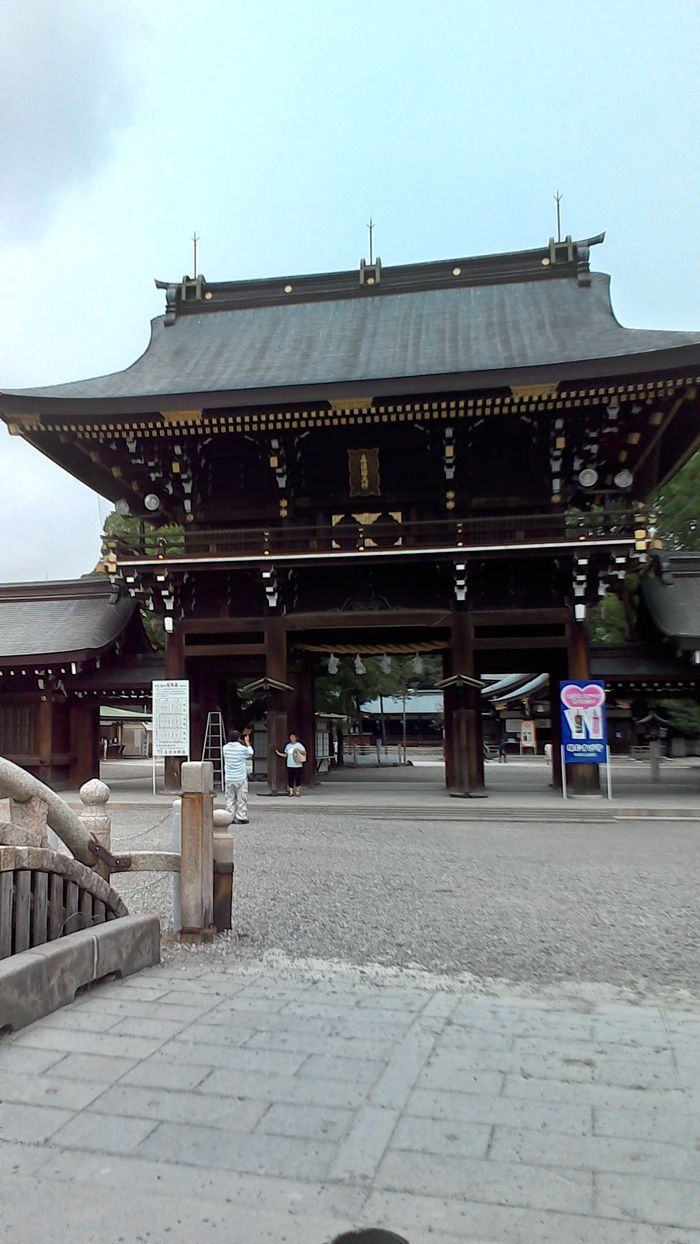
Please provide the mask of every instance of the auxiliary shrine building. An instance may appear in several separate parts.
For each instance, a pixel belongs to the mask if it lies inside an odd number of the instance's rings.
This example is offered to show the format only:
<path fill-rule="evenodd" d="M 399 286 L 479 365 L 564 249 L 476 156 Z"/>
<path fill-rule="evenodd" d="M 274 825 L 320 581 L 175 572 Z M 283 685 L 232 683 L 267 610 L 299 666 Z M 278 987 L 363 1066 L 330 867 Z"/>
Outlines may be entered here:
<path fill-rule="evenodd" d="M 444 662 L 446 782 L 455 794 L 482 792 L 481 677 L 510 669 L 582 680 L 592 676 L 586 625 L 587 609 L 630 569 L 644 572 L 666 621 L 667 653 L 659 686 L 697 687 L 700 637 L 688 640 L 687 602 L 655 540 L 644 503 L 697 448 L 700 430 L 700 333 L 629 330 L 618 325 L 611 308 L 608 276 L 590 271 L 590 249 L 601 237 L 509 254 L 384 268 L 378 260 L 353 271 L 212 284 L 202 276 L 164 284 L 165 314 L 154 321 L 148 350 L 129 369 L 96 379 L 0 394 L 0 407 L 8 428 L 139 521 L 133 537 L 110 540 L 105 553 L 107 584 L 92 602 L 99 640 L 76 662 L 64 643 L 48 663 L 40 651 L 3 657 L 13 676 L 0 679 L 0 733 L 22 701 L 41 711 L 45 738 L 52 732 L 52 705 L 72 703 L 74 731 L 88 730 L 99 698 L 147 696 L 153 668 L 131 605 L 138 601 L 163 616 L 166 630 L 165 677 L 190 679 L 193 756 L 200 752 L 208 712 L 221 708 L 229 728 L 265 712 L 271 789 L 287 785 L 270 745 L 282 746 L 289 726 L 314 742 L 313 670 L 333 654 L 440 653 Z M 575 783 L 590 781 L 592 766 L 576 766 Z M 556 758 L 558 707 L 550 712 Z M 625 683 L 612 667 L 592 672 Z M 83 776 L 74 755 L 70 779 Z"/>

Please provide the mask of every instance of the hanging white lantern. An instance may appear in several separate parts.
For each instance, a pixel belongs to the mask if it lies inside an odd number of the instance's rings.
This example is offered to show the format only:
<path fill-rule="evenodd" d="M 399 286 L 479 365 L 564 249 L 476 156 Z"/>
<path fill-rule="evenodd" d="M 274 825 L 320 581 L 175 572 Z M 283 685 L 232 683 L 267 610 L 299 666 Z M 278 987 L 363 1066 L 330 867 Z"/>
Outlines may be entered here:
<path fill-rule="evenodd" d="M 327 668 L 329 674 L 334 675 L 338 673 L 339 667 L 339 661 L 335 654 L 331 654 L 328 660 Z"/>
<path fill-rule="evenodd" d="M 357 654 L 354 660 L 354 667 L 356 674 L 360 675 L 364 675 L 366 672 L 366 668 L 359 654 Z"/>
<path fill-rule="evenodd" d="M 380 667 L 381 671 L 385 674 L 389 674 L 391 670 L 392 666 L 392 658 L 386 654 L 382 656 L 380 663 Z"/>
<path fill-rule="evenodd" d="M 417 652 L 413 660 L 412 664 L 412 668 L 414 672 L 418 675 L 422 674 L 424 669 L 424 663 L 422 658 Z"/>

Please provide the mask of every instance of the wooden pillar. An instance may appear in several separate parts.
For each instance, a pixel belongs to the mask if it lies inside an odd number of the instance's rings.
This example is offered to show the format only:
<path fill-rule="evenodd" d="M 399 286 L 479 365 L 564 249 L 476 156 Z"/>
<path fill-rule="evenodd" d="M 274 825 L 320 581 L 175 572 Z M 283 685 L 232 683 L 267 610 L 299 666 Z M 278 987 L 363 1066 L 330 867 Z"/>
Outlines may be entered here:
<path fill-rule="evenodd" d="M 456 697 L 450 687 L 444 690 L 443 717 L 443 725 L 444 737 L 443 741 L 445 768 L 445 784 L 448 791 L 454 787 L 455 777 L 454 754 L 454 709 L 456 705 Z M 446 652 L 443 658 L 443 677 L 448 678 L 452 673 L 451 652 Z"/>
<path fill-rule="evenodd" d="M 84 700 L 70 705 L 70 725 L 71 751 L 74 757 L 71 765 L 70 778 L 70 786 L 78 788 L 91 779 L 99 777 L 100 752 L 99 741 L 99 703 L 91 701 Z"/>
<path fill-rule="evenodd" d="M 552 751 L 552 764 L 551 781 L 553 788 L 561 793 L 562 783 L 561 742 L 562 742 L 559 692 L 560 668 L 550 669 L 549 674 L 549 700 L 551 728 L 550 732 Z"/>
<path fill-rule="evenodd" d="M 42 694 L 38 707 L 37 722 L 37 750 L 39 758 L 39 767 L 37 775 L 49 785 L 51 781 L 53 752 L 53 729 L 54 707 L 52 699 Z"/>
<path fill-rule="evenodd" d="M 285 692 L 270 691 L 266 717 L 268 758 L 267 773 L 268 789 L 270 794 L 285 794 L 287 790 L 286 760 L 276 755 L 276 749 L 283 750 L 288 740 L 287 707 L 287 697 Z M 266 676 L 278 682 L 287 683 L 287 661 L 286 630 L 283 618 L 276 616 L 268 619 L 265 623 Z"/>
<path fill-rule="evenodd" d="M 166 680 L 184 679 L 184 655 L 182 634 L 177 623 L 173 634 L 166 634 L 165 655 L 165 669 L 164 676 Z M 174 757 L 166 757 L 164 763 L 164 791 L 171 793 L 179 792 L 181 774 L 182 758 Z"/>
<path fill-rule="evenodd" d="M 571 616 L 568 631 L 568 655 L 569 661 L 568 676 L 575 681 L 586 681 L 591 678 L 588 636 L 584 624 L 577 622 Z M 567 766 L 567 785 L 572 794 L 598 794 L 600 787 L 599 766 L 592 764 L 574 764 Z"/>
<path fill-rule="evenodd" d="M 477 797 L 485 797 L 481 697 L 479 687 L 461 686 L 448 689 L 445 699 L 445 722 L 451 716 L 451 752 L 452 756 L 450 789 L 453 794 Z M 462 674 L 470 678 L 476 678 L 473 644 L 469 619 L 467 611 L 454 609 L 452 615 L 451 650 L 451 666 L 454 674 Z"/>
<path fill-rule="evenodd" d="M 310 787 L 316 784 L 316 732 L 314 706 L 314 677 L 313 656 L 307 655 L 302 658 L 302 664 L 298 683 L 296 731 L 306 750 L 307 759 L 303 772 L 303 780 Z"/>

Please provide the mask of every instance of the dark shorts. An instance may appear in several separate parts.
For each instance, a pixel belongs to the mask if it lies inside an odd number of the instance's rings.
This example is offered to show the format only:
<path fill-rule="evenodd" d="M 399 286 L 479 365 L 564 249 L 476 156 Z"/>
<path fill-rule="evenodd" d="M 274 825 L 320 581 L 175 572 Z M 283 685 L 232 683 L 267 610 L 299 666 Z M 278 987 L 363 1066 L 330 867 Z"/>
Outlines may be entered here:
<path fill-rule="evenodd" d="M 291 789 L 300 786 L 302 769 L 289 766 L 287 769 L 288 785 Z"/>

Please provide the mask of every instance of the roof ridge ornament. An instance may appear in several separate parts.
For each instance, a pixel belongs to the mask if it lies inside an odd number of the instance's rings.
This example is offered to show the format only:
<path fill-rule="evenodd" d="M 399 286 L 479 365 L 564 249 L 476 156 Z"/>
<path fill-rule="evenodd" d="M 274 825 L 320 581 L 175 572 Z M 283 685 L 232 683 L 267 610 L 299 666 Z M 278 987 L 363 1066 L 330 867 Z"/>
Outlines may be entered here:
<path fill-rule="evenodd" d="M 590 238 L 573 241 L 571 235 L 567 235 L 563 240 L 550 237 L 548 245 L 549 249 L 549 264 L 554 267 L 558 265 L 576 263 L 576 272 L 579 285 L 583 287 L 591 286 L 590 265 L 590 247 L 603 243 L 607 233 L 603 232 Z"/>
<path fill-rule="evenodd" d="M 374 286 L 380 284 L 381 278 L 381 260 L 378 256 L 373 263 L 367 263 L 364 258 L 360 260 L 359 271 L 359 281 L 360 285 Z"/>

